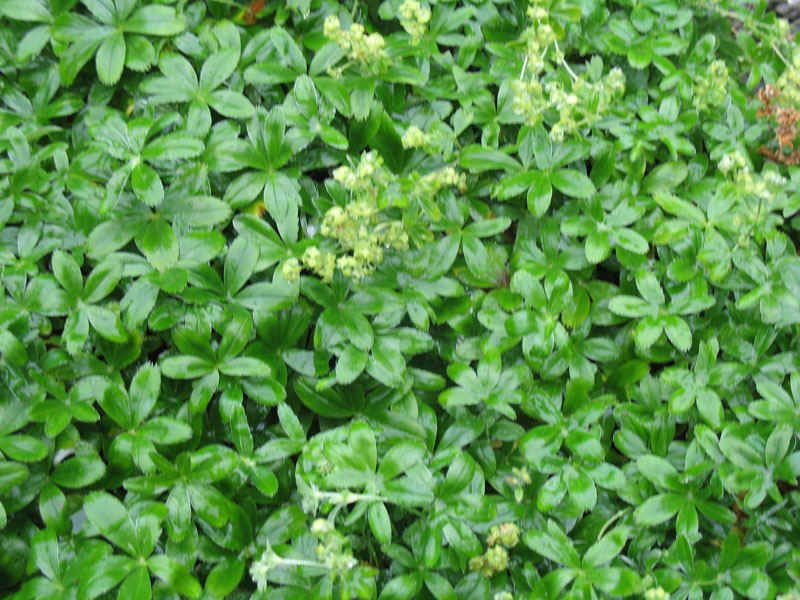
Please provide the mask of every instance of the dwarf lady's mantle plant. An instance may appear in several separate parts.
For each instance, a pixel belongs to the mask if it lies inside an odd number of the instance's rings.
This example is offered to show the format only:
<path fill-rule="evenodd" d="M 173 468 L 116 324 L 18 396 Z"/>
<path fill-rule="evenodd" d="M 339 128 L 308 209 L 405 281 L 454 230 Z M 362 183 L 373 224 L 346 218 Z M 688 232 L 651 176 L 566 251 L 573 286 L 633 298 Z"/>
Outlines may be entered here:
<path fill-rule="evenodd" d="M 786 600 L 800 598 L 800 237 L 800 53 L 785 24 L 758 2 L 738 0 L 295 0 L 244 4 L 210 0 L 0 0 L 0 599 L 64 599 L 475 600 L 642 598 L 649 600 Z"/>

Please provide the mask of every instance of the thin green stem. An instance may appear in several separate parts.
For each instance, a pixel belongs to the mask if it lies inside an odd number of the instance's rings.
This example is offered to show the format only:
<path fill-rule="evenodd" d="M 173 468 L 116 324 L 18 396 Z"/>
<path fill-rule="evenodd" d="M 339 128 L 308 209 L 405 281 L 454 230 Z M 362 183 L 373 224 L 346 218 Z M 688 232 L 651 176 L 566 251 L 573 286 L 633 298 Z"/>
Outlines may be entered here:
<path fill-rule="evenodd" d="M 632 510 L 633 509 L 629 507 L 619 511 L 608 520 L 604 525 L 597 536 L 598 540 L 602 538 L 610 527 L 613 524 L 620 518 Z"/>
<path fill-rule="evenodd" d="M 566 61 L 564 56 L 559 47 L 557 40 L 555 40 L 554 43 L 556 51 L 559 61 L 565 68 L 575 82 L 578 78 L 578 75 L 573 71 Z"/>

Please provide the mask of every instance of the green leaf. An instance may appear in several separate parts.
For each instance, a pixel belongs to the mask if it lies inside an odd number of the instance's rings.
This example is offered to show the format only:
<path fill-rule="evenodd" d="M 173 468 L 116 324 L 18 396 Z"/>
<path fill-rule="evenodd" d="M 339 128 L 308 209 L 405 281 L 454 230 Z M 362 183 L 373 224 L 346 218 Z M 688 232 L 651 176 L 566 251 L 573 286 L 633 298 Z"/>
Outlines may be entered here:
<path fill-rule="evenodd" d="M 0 354 L 17 366 L 22 367 L 26 365 L 28 361 L 28 356 L 26 347 L 10 332 L 6 330 L 0 330 Z"/>
<path fill-rule="evenodd" d="M 104 40 L 98 50 L 96 57 L 96 65 L 98 76 L 101 82 L 107 85 L 112 85 L 118 82 L 121 76 L 124 67 L 126 51 L 126 46 L 124 37 L 122 32 L 118 31 L 113 33 Z"/>
<path fill-rule="evenodd" d="M 213 486 L 207 485 L 189 485 L 187 488 L 192 507 L 198 516 L 215 527 L 221 527 L 227 523 L 229 518 L 228 503 L 227 499 L 218 491 Z"/>
<path fill-rule="evenodd" d="M 587 199 L 592 197 L 597 191 L 592 181 L 585 175 L 573 169 L 560 169 L 553 172 L 550 176 L 550 182 L 557 190 L 570 197 L 582 199 Z"/>
<path fill-rule="evenodd" d="M 405 361 L 402 355 L 393 344 L 381 338 L 376 338 L 372 348 L 372 353 L 367 366 L 367 372 L 381 383 L 390 387 L 399 387 L 402 383 L 406 365 Z"/>
<path fill-rule="evenodd" d="M 238 357 L 231 358 L 219 365 L 219 369 L 222 374 L 239 377 L 270 377 L 272 370 L 269 365 L 258 359 L 250 357 Z"/>
<path fill-rule="evenodd" d="M 720 428 L 723 417 L 723 407 L 719 397 L 713 390 L 703 390 L 698 392 L 696 400 L 698 410 L 703 418 L 716 430 Z"/>
<path fill-rule="evenodd" d="M 689 351 L 692 345 L 692 332 L 685 320 L 674 315 L 669 315 L 664 318 L 665 324 L 664 329 L 669 339 L 676 348 L 684 352 Z"/>
<path fill-rule="evenodd" d="M 490 237 L 498 234 L 508 229 L 511 224 L 511 220 L 506 217 L 487 219 L 473 222 L 462 230 L 463 235 L 471 237 L 480 238 Z"/>
<path fill-rule="evenodd" d="M 209 56 L 203 64 L 200 75 L 199 84 L 201 94 L 205 95 L 213 91 L 229 78 L 236 68 L 239 61 L 239 54 L 234 48 L 222 48 Z"/>
<path fill-rule="evenodd" d="M 92 57 L 109 32 L 106 28 L 97 28 L 94 22 L 86 19 L 78 24 L 78 28 L 84 27 L 84 37 L 72 42 L 60 58 L 60 75 L 63 85 L 71 85 L 82 68 Z M 64 25 L 69 22 L 63 17 L 59 19 L 58 24 Z M 56 35 L 63 35 L 60 30 L 56 29 Z M 77 17 L 79 15 L 69 15 Z"/>
<path fill-rule="evenodd" d="M 39 569 L 48 579 L 57 580 L 61 578 L 61 569 L 59 563 L 59 558 L 58 539 L 56 533 L 49 529 L 45 529 L 36 532 L 31 541 L 31 555 L 36 565 Z"/>
<path fill-rule="evenodd" d="M 52 275 L 39 275 L 30 282 L 25 292 L 25 302 L 29 310 L 44 316 L 65 316 L 70 313 L 71 303 L 68 294 L 62 290 Z"/>
<path fill-rule="evenodd" d="M 665 300 L 659 281 L 651 271 L 645 269 L 641 269 L 636 272 L 635 280 L 637 288 L 642 296 L 648 303 L 657 305 L 664 304 Z"/>
<path fill-rule="evenodd" d="M 66 460 L 56 465 L 51 475 L 51 481 L 56 484 L 64 488 L 75 489 L 88 486 L 96 482 L 102 478 L 106 471 L 106 466 L 100 457 L 92 453 L 73 457 Z"/>
<path fill-rule="evenodd" d="M 241 580 L 244 573 L 245 565 L 245 561 L 240 559 L 230 558 L 226 558 L 215 565 L 209 573 L 205 583 L 205 591 L 214 598 L 221 600 L 228 596 L 238 585 Z"/>
<path fill-rule="evenodd" d="M 426 586 L 436 600 L 456 600 L 456 594 L 451 584 L 442 576 L 434 572 L 423 572 L 423 578 Z"/>
<path fill-rule="evenodd" d="M 407 574 L 395 577 L 384 586 L 379 596 L 379 600 L 409 600 L 415 596 L 421 587 L 422 579 L 419 574 Z"/>
<path fill-rule="evenodd" d="M 635 339 L 637 346 L 642 349 L 648 349 L 660 338 L 664 328 L 663 320 L 650 316 L 646 316 L 636 325 L 635 332 Z"/>
<path fill-rule="evenodd" d="M 598 462 L 602 461 L 604 454 L 602 446 L 597 438 L 589 433 L 577 430 L 573 430 L 567 434 L 565 441 L 570 450 L 578 457 L 586 461 L 593 462 Z"/>
<path fill-rule="evenodd" d="M 142 151 L 142 157 L 146 160 L 168 160 L 172 161 L 196 157 L 204 151 L 204 145 L 202 141 L 194 137 L 185 134 L 177 133 L 172 133 L 157 138 L 149 143 Z"/>
<path fill-rule="evenodd" d="M 317 391 L 313 385 L 307 380 L 303 378 L 295 378 L 294 388 L 298 396 L 307 407 L 316 413 L 326 417 L 335 418 L 346 418 L 352 416 L 355 412 L 354 408 L 347 403 L 333 390 Z"/>
<path fill-rule="evenodd" d="M 483 279 L 491 276 L 491 258 L 485 246 L 478 237 L 466 234 L 462 236 L 462 246 L 466 263 L 471 273 L 477 277 Z"/>
<path fill-rule="evenodd" d="M 179 252 L 179 246 L 177 237 L 172 227 L 166 222 L 162 220 L 153 220 L 147 226 L 144 231 L 141 244 L 141 248 L 151 265 L 159 271 L 164 271 L 177 263 Z"/>
<path fill-rule="evenodd" d="M 82 297 L 83 293 L 83 277 L 79 267 L 73 258 L 69 255 L 59 250 L 53 253 L 52 262 L 52 269 L 55 277 L 70 297 L 76 299 Z"/>
<path fill-rule="evenodd" d="M 7 461 L 0 461 L 0 491 L 6 491 L 11 489 L 23 481 L 28 477 L 29 472 L 25 465 Z"/>
<path fill-rule="evenodd" d="M 155 36 L 170 36 L 179 34 L 185 29 L 186 23 L 182 15 L 178 15 L 174 8 L 156 4 L 152 4 L 144 6 L 134 13 L 123 25 L 126 32 Z"/>
<path fill-rule="evenodd" d="M 0 3 L 0 13 L 13 20 L 28 22 L 33 22 L 48 23 L 52 21 L 53 17 L 46 3 L 36 2 L 27 2 L 24 0 L 2 0 Z"/>
<path fill-rule="evenodd" d="M 102 595 L 115 587 L 136 567 L 135 559 L 119 555 L 105 556 L 100 560 L 87 564 L 85 570 L 81 575 L 77 591 L 77 600 L 90 600 Z"/>
<path fill-rule="evenodd" d="M 228 90 L 216 90 L 208 95 L 206 99 L 209 105 L 218 113 L 225 117 L 235 119 L 246 119 L 252 117 L 255 113 L 255 109 L 246 96 L 240 93 Z"/>
<path fill-rule="evenodd" d="M 0 438 L 0 449 L 8 458 L 19 461 L 26 462 L 35 462 L 44 458 L 47 454 L 48 450 L 44 443 L 37 439 L 31 436 L 20 434 Z"/>
<path fill-rule="evenodd" d="M 149 364 L 144 364 L 138 369 L 131 382 L 130 387 L 130 404 L 132 412 L 133 421 L 140 423 L 146 419 L 155 406 L 159 395 L 161 384 L 161 375 L 160 370 L 156 366 Z"/>
<path fill-rule="evenodd" d="M 147 165 L 143 163 L 139 163 L 131 170 L 131 184 L 134 191 L 137 196 L 142 202 L 148 206 L 153 207 L 159 206 L 163 201 L 164 197 L 164 192 L 163 185 L 157 173 Z"/>
<path fill-rule="evenodd" d="M 202 593 L 202 588 L 196 578 L 182 565 L 163 554 L 154 555 L 147 559 L 147 565 L 154 575 L 166 583 L 172 590 L 181 595 L 194 599 L 199 598 Z"/>
<path fill-rule="evenodd" d="M 629 596 L 641 592 L 642 583 L 636 572 L 630 569 L 619 567 L 608 567 L 593 569 L 587 572 L 587 578 L 596 587 L 606 593 L 621 596 Z"/>
<path fill-rule="evenodd" d="M 528 208 L 535 216 L 540 217 L 547 213 L 552 199 L 552 186 L 549 179 L 544 173 L 533 171 L 535 175 L 528 191 L 527 196 L 527 202 Z"/>
<path fill-rule="evenodd" d="M 637 508 L 634 512 L 634 516 L 637 524 L 647 526 L 657 525 L 672 518 L 682 507 L 686 501 L 682 495 L 671 494 L 659 494 L 648 499 Z"/>
<path fill-rule="evenodd" d="M 640 317 L 644 317 L 652 313 L 651 304 L 638 297 L 624 296 L 617 296 L 611 299 L 608 305 L 610 310 L 615 314 L 622 316 L 635 318 Z"/>
<path fill-rule="evenodd" d="M 682 162 L 668 162 L 659 165 L 655 168 L 646 176 L 642 182 L 642 192 L 646 194 L 654 194 L 658 192 L 663 192 L 671 190 L 680 185 L 688 176 L 689 170 L 686 164 Z"/>
<path fill-rule="evenodd" d="M 644 254 L 648 251 L 649 247 L 647 240 L 634 230 L 627 228 L 612 228 L 611 232 L 617 244 L 626 250 L 638 254 Z"/>
<path fill-rule="evenodd" d="M 611 561 L 621 552 L 627 541 L 629 533 L 627 528 L 623 526 L 618 526 L 609 531 L 599 540 L 589 547 L 583 557 L 582 562 L 584 568 L 593 568 Z"/>
<path fill-rule="evenodd" d="M 160 361 L 160 368 L 163 374 L 174 379 L 193 379 L 207 375 L 216 370 L 216 365 L 201 358 L 194 356 L 183 356 L 178 356 L 168 357 Z"/>
<path fill-rule="evenodd" d="M 666 212 L 675 216 L 689 220 L 700 226 L 704 225 L 706 220 L 703 212 L 692 204 L 687 201 L 681 199 L 674 195 L 662 192 L 658 192 L 653 195 L 656 203 Z"/>
<path fill-rule="evenodd" d="M 561 533 L 557 538 L 540 531 L 532 531 L 528 530 L 523 537 L 524 542 L 528 547 L 546 558 L 559 564 L 575 568 L 580 568 L 580 560 L 576 551 L 567 538 Z"/>
<path fill-rule="evenodd" d="M 131 555 L 137 555 L 137 538 L 133 523 L 124 506 L 118 499 L 105 492 L 92 492 L 85 500 L 83 507 L 88 519 L 100 532 L 105 538 L 124 551 Z"/>
<path fill-rule="evenodd" d="M 231 245 L 226 258 L 223 273 L 225 287 L 229 294 L 233 294 L 240 290 L 245 284 L 255 269 L 258 259 L 258 249 L 245 238 L 240 236 L 235 239 Z"/>
<path fill-rule="evenodd" d="M 662 458 L 651 455 L 638 457 L 637 466 L 641 474 L 651 481 L 655 485 L 660 488 L 675 492 L 681 492 L 683 489 L 678 472 L 669 462 Z"/>
<path fill-rule="evenodd" d="M 490 170 L 518 170 L 522 167 L 514 158 L 503 152 L 473 144 L 463 149 L 460 155 L 459 161 L 459 165 L 464 168 L 474 172 L 480 172 Z"/>
<path fill-rule="evenodd" d="M 607 258 L 610 253 L 610 242 L 608 234 L 605 232 L 596 231 L 589 234 L 586 239 L 585 250 L 586 257 L 589 262 L 593 264 L 598 264 Z"/>
<path fill-rule="evenodd" d="M 175 444 L 189 440 L 192 436 L 192 428 L 187 424 L 171 417 L 154 417 L 140 427 L 137 433 L 155 444 Z"/>
<path fill-rule="evenodd" d="M 384 457 L 378 469 L 378 473 L 387 481 L 396 477 L 404 473 L 411 467 L 421 461 L 425 454 L 425 449 L 417 442 L 401 441 L 390 449 Z"/>
<path fill-rule="evenodd" d="M 156 63 L 156 52 L 152 44 L 145 37 L 138 35 L 130 35 L 126 37 L 126 49 L 125 66 L 129 69 L 139 72 L 146 72 Z"/>
<path fill-rule="evenodd" d="M 269 213 L 275 221 L 282 238 L 288 243 L 296 243 L 298 234 L 298 206 L 300 198 L 297 184 L 282 173 L 273 173 L 266 178 L 264 189 L 264 202 Z"/>
<path fill-rule="evenodd" d="M 369 512 L 369 524 L 375 538 L 382 544 L 390 544 L 392 535 L 391 523 L 388 512 L 385 506 L 382 502 L 376 502 L 370 505 Z"/>
<path fill-rule="evenodd" d="M 84 310 L 92 327 L 103 337 L 115 343 L 124 343 L 128 338 L 128 332 L 124 327 L 118 315 L 107 309 L 98 306 L 90 305 L 86 305 Z"/>
<path fill-rule="evenodd" d="M 118 600 L 150 600 L 152 596 L 152 592 L 150 578 L 147 568 L 143 566 L 139 566 L 129 573 L 121 585 L 117 596 Z"/>
<path fill-rule="evenodd" d="M 347 309 L 340 312 L 348 339 L 360 350 L 367 351 L 372 348 L 374 339 L 372 327 L 367 319 L 358 311 Z"/>
<path fill-rule="evenodd" d="M 367 353 L 350 344 L 345 349 L 338 359 L 336 366 L 336 377 L 338 382 L 342 384 L 348 384 L 353 382 L 363 371 L 367 363 L 369 356 Z"/>

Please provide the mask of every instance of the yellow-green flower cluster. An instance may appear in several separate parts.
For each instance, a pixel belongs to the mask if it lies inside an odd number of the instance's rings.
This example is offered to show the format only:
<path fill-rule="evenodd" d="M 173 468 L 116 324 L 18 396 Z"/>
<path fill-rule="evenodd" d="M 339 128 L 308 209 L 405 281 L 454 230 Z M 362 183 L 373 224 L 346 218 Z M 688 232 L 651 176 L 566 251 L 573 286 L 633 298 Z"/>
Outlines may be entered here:
<path fill-rule="evenodd" d="M 544 6 L 532 5 L 527 12 L 533 23 L 523 32 L 523 38 L 526 43 L 526 68 L 533 76 L 537 76 L 544 71 L 547 66 L 546 55 L 551 46 L 555 44 L 557 40 L 555 31 L 548 21 L 548 11 Z"/>
<path fill-rule="evenodd" d="M 518 544 L 520 537 L 520 531 L 517 525 L 513 523 L 504 523 L 498 526 L 491 526 L 487 540 L 489 547 L 484 554 L 470 559 L 469 566 L 471 571 L 478 572 L 487 577 L 492 577 L 494 573 L 506 570 L 508 566 L 508 548 L 512 548 Z"/>
<path fill-rule="evenodd" d="M 397 191 L 392 192 L 392 186 L 398 183 L 398 178 L 383 167 L 382 159 L 375 151 L 363 154 L 356 166 L 342 166 L 334 170 L 332 178 L 351 194 L 349 201 L 343 205 L 336 205 L 327 210 L 321 221 L 319 231 L 320 235 L 334 242 L 330 245 L 308 246 L 297 264 L 291 258 L 283 264 L 282 273 L 287 280 L 297 280 L 300 267 L 310 270 L 326 282 L 330 282 L 336 270 L 356 282 L 371 274 L 382 261 L 386 250 L 406 251 L 409 247 L 410 238 L 401 220 L 387 218 L 382 210 L 392 203 Z M 446 167 L 422 177 L 415 173 L 399 187 L 413 185 L 407 190 L 402 202 L 408 202 L 408 197 L 433 196 L 444 187 L 457 187 L 462 191 L 466 190 L 466 175 L 458 172 L 452 167 Z M 417 127 L 415 135 L 424 134 Z"/>
<path fill-rule="evenodd" d="M 370 151 L 363 155 L 358 165 L 355 169 L 345 165 L 337 168 L 333 172 L 334 180 L 353 193 L 372 192 L 373 196 L 377 194 L 378 189 L 388 184 L 391 178 L 384 168 L 382 160 L 376 152 Z"/>
<path fill-rule="evenodd" d="M 336 255 L 332 252 L 321 252 L 316 246 L 309 246 L 305 251 L 302 257 L 302 264 L 308 269 L 314 272 L 325 282 L 330 282 L 333 276 L 336 266 Z"/>
<path fill-rule="evenodd" d="M 525 80 L 511 80 L 511 89 L 513 93 L 512 108 L 516 114 L 524 116 L 529 125 L 534 126 L 541 122 L 543 113 L 548 107 L 548 102 L 544 99 L 542 84 L 537 79 Z"/>
<path fill-rule="evenodd" d="M 505 571 L 508 566 L 508 552 L 503 546 L 495 546 L 490 548 L 482 555 L 471 558 L 469 562 L 469 567 L 472 572 L 477 572 L 487 577 L 491 577 L 497 572 Z"/>
<path fill-rule="evenodd" d="M 658 587 L 656 588 L 649 588 L 645 593 L 645 600 L 669 600 L 671 595 L 662 588 Z"/>
<path fill-rule="evenodd" d="M 281 558 L 269 547 L 269 543 L 267 543 L 267 547 L 261 557 L 251 565 L 250 572 L 251 577 L 257 585 L 259 591 L 263 591 L 267 588 L 268 581 L 267 577 L 270 571 L 282 564 Z"/>
<path fill-rule="evenodd" d="M 502 591 L 494 594 L 493 599 L 494 600 L 514 600 L 513 594 L 507 591 Z"/>
<path fill-rule="evenodd" d="M 324 215 L 320 228 L 321 235 L 336 242 L 336 251 L 324 252 L 314 246 L 307 247 L 301 259 L 304 267 L 314 272 L 325 282 L 329 282 L 337 268 L 345 276 L 357 282 L 374 271 L 376 267 L 383 259 L 385 249 L 408 250 L 409 240 L 401 222 L 383 219 L 377 202 L 379 194 L 393 178 L 383 167 L 381 158 L 374 152 L 364 153 L 357 167 L 341 166 L 334 171 L 334 179 L 351 193 L 352 200 L 344 206 L 333 206 Z"/>
<path fill-rule="evenodd" d="M 783 594 L 777 596 L 776 600 L 800 600 L 800 592 L 796 589 Z"/>
<path fill-rule="evenodd" d="M 747 168 L 747 161 L 744 155 L 739 152 L 734 152 L 724 155 L 718 164 L 718 168 L 722 173 L 726 174 Z"/>
<path fill-rule="evenodd" d="M 360 63 L 365 70 L 375 73 L 380 71 L 382 64 L 389 59 L 385 49 L 385 41 L 382 35 L 375 33 L 367 35 L 363 24 L 353 23 L 348 30 L 342 30 L 339 18 L 331 13 L 324 21 L 323 33 L 329 39 L 336 43 L 348 56 L 350 60 Z M 331 76 L 338 76 L 345 67 L 337 68 L 328 69 Z"/>
<path fill-rule="evenodd" d="M 720 107 L 726 98 L 729 79 L 729 73 L 725 62 L 721 60 L 715 60 L 709 66 L 708 71 L 699 74 L 695 77 L 693 104 L 697 110 L 703 110 L 710 107 Z"/>
<path fill-rule="evenodd" d="M 457 172 L 453 167 L 448 166 L 433 172 L 421 178 L 420 183 L 420 190 L 427 194 L 433 195 L 445 187 L 456 187 L 462 192 L 466 191 L 466 174 Z"/>
<path fill-rule="evenodd" d="M 495 525 L 490 528 L 487 543 L 491 546 L 498 544 L 500 544 L 508 548 L 513 548 L 518 544 L 520 537 L 520 530 L 516 524 L 508 522 L 500 525 L 499 526 Z"/>
<path fill-rule="evenodd" d="M 567 136 L 577 134 L 581 128 L 589 127 L 600 117 L 606 114 L 616 100 L 624 95 L 625 87 L 625 76 L 619 68 L 613 68 L 606 76 L 592 83 L 584 75 L 578 76 L 572 81 L 571 89 L 566 89 L 561 82 L 554 80 L 549 81 L 543 86 L 537 79 L 512 81 L 511 86 L 514 97 L 512 101 L 512 109 L 518 114 L 525 117 L 527 124 L 535 125 L 541 122 L 544 111 L 555 108 L 559 114 L 559 119 L 550 129 L 550 137 L 555 141 L 562 141 Z"/>
<path fill-rule="evenodd" d="M 719 170 L 729 178 L 722 191 L 737 202 L 728 216 L 727 222 L 738 234 L 737 247 L 747 247 L 754 234 L 758 240 L 765 229 L 770 229 L 779 218 L 771 213 L 782 207 L 777 203 L 787 181 L 775 170 L 767 169 L 760 173 L 754 173 L 749 166 L 745 157 L 737 152 L 723 156 L 718 165 Z"/>
<path fill-rule="evenodd" d="M 764 202 L 768 205 L 773 204 L 787 181 L 777 171 L 767 170 L 760 174 L 753 173 L 749 167 L 746 159 L 739 151 L 725 155 L 719 162 L 718 167 L 721 172 L 730 176 L 734 183 L 736 192 L 741 195 L 754 197 Z"/>
<path fill-rule="evenodd" d="M 285 261 L 282 267 L 282 274 L 283 278 L 289 281 L 293 282 L 299 280 L 301 268 L 299 261 L 293 257 Z"/>
<path fill-rule="evenodd" d="M 333 575 L 342 575 L 357 565 L 357 561 L 347 549 L 348 540 L 332 526 L 328 520 L 320 518 L 314 521 L 311 528 L 311 532 L 320 542 L 315 549 L 315 553 L 319 561 L 323 563 Z"/>
<path fill-rule="evenodd" d="M 532 24 L 523 32 L 522 39 L 527 45 L 523 69 L 518 80 L 511 80 L 510 85 L 513 93 L 512 108 L 516 114 L 523 116 L 529 125 L 534 126 L 541 122 L 545 112 L 554 109 L 558 111 L 559 119 L 550 130 L 551 139 L 562 142 L 565 137 L 578 134 L 580 129 L 591 126 L 598 118 L 606 114 L 615 101 L 625 94 L 625 77 L 620 69 L 614 68 L 604 77 L 600 78 L 596 75 L 590 80 L 587 74 L 578 75 L 569 67 L 559 46 L 556 32 L 550 23 L 548 9 L 541 2 L 535 1 L 527 12 Z M 543 77 L 560 65 L 570 76 L 572 85 L 566 86 L 554 78 L 544 82 Z"/>
<path fill-rule="evenodd" d="M 426 32 L 426 26 L 431 17 L 431 10 L 424 6 L 415 0 L 406 0 L 398 9 L 401 25 L 411 37 L 412 44 L 417 45 Z"/>
<path fill-rule="evenodd" d="M 424 147 L 430 143 L 430 137 L 418 127 L 414 125 L 411 125 L 402 136 L 402 144 L 405 149 L 414 148 L 420 148 Z"/>

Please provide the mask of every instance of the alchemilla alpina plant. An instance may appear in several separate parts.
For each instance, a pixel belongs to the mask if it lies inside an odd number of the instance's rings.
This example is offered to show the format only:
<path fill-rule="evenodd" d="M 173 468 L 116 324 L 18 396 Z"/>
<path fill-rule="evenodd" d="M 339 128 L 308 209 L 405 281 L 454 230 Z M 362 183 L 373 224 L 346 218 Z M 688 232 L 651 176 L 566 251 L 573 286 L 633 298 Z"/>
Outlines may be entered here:
<path fill-rule="evenodd" d="M 245 600 L 510 600 L 635 598 L 649 600 L 787 600 L 800 598 L 800 113 L 800 47 L 763 0 L 443 0 L 232 2 L 197 0 L 0 0 L 0 600 Z"/>

